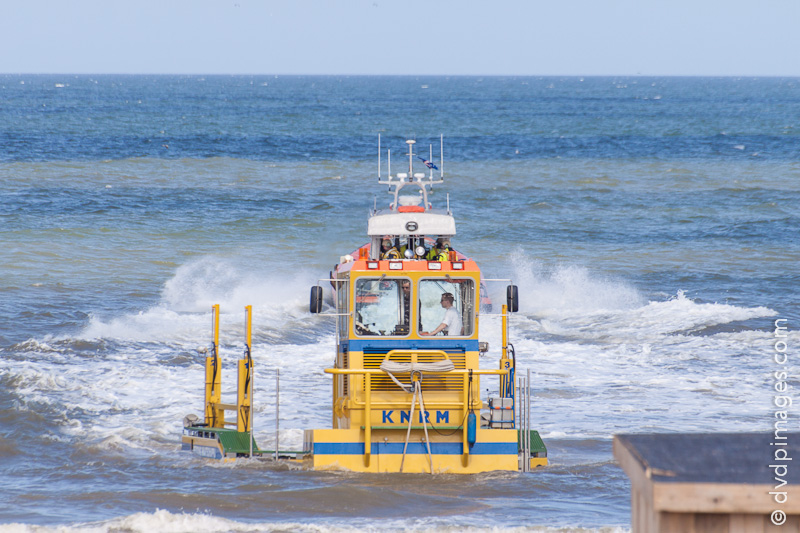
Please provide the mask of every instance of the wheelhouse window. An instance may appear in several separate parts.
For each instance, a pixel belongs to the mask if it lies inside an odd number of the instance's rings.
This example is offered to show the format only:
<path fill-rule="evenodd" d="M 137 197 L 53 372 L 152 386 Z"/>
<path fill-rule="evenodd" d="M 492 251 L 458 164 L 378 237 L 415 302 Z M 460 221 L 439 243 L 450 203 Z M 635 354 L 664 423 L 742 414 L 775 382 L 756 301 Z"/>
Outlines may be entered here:
<path fill-rule="evenodd" d="M 355 315 L 354 328 L 357 335 L 362 336 L 407 336 L 409 331 L 411 304 L 411 283 L 409 279 L 401 278 L 361 278 L 356 281 L 355 292 Z"/>
<path fill-rule="evenodd" d="M 476 293 L 474 280 L 470 278 L 449 278 L 445 279 L 427 279 L 419 282 L 420 317 L 419 330 L 421 334 L 431 334 L 453 336 L 471 336 L 475 328 L 475 307 Z"/>

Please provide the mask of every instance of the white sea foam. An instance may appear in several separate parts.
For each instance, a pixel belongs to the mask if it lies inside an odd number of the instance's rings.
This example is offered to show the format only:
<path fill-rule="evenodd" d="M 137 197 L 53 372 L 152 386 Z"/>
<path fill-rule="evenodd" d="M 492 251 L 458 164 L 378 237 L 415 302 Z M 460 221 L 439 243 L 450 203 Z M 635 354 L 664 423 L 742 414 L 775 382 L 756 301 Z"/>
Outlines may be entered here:
<path fill-rule="evenodd" d="M 157 531 L 163 533 L 244 533 L 290 531 L 304 533 L 342 533 L 357 530 L 368 532 L 393 531 L 428 533 L 437 532 L 451 533 L 459 532 L 476 533 L 484 532 L 501 533 L 627 533 L 628 529 L 617 527 L 585 528 L 579 527 L 549 527 L 527 526 L 505 527 L 498 526 L 478 527 L 468 525 L 436 524 L 434 520 L 426 519 L 381 520 L 377 522 L 360 519 L 349 519 L 324 525 L 295 522 L 264 522 L 248 523 L 211 515 L 198 513 L 174 513 L 164 510 L 157 510 L 151 513 L 137 513 L 109 520 L 56 526 L 42 526 L 17 523 L 0 525 L 0 533 L 108 533 L 116 531 L 124 531 L 133 533 Z"/>
<path fill-rule="evenodd" d="M 176 348 L 154 343 L 145 347 L 120 348 L 119 354 L 109 358 L 99 357 L 89 361 L 76 357 L 62 357 L 54 361 L 50 352 L 30 353 L 30 360 L 8 360 L 6 366 L 0 370 L 0 376 L 10 384 L 18 398 L 18 409 L 34 411 L 48 417 L 61 434 L 90 447 L 119 452 L 141 450 L 150 453 L 174 453 L 176 438 L 180 433 L 183 416 L 192 412 L 202 415 L 204 370 L 204 354 L 187 353 L 188 361 L 176 366 L 167 362 L 174 355 Z M 275 438 L 275 369 L 281 369 L 281 397 L 282 411 L 281 447 L 299 449 L 302 445 L 302 430 L 311 427 L 326 427 L 329 422 L 329 384 L 322 370 L 333 362 L 333 339 L 326 336 L 320 344 L 304 345 L 253 344 L 252 353 L 255 365 L 254 390 L 254 406 L 256 438 L 258 442 L 273 443 Z M 242 357 L 243 344 L 220 348 L 223 364 L 223 398 L 234 404 L 236 382 L 234 361 Z"/>
<path fill-rule="evenodd" d="M 614 433 L 644 431 L 755 431 L 765 429 L 768 422 L 758 406 L 769 404 L 771 389 L 764 381 L 770 370 L 769 332 L 750 331 L 746 334 L 699 336 L 676 335 L 664 338 L 664 342 L 644 345 L 636 344 L 603 345 L 581 342 L 544 342 L 527 339 L 516 342 L 519 370 L 533 369 L 534 405 L 534 420 L 545 436 L 564 435 L 571 437 L 609 438 Z"/>
<path fill-rule="evenodd" d="M 222 304 L 221 328 L 224 396 L 234 395 L 233 360 L 241 357 L 243 345 L 243 304 L 254 303 L 254 334 L 256 439 L 266 447 L 274 440 L 274 369 L 281 370 L 281 446 L 300 447 L 303 429 L 329 426 L 330 378 L 321 371 L 333 363 L 334 351 L 330 319 L 308 315 L 306 293 L 315 276 L 299 273 L 256 276 L 240 270 L 229 260 L 207 256 L 180 267 L 165 286 L 160 304 L 148 310 L 104 320 L 93 317 L 78 339 L 106 339 L 118 345 L 108 357 L 101 352 L 89 362 L 70 353 L 69 342 L 49 340 L 24 343 L 30 361 L 9 361 L 2 372 L 10 376 L 24 409 L 47 407 L 63 434 L 92 447 L 113 451 L 138 450 L 156 454 L 173 447 L 184 414 L 202 412 L 203 355 L 195 350 L 210 341 L 210 303 Z M 770 389 L 757 380 L 739 380 L 744 368 L 749 376 L 768 374 L 770 361 L 765 355 L 771 335 L 769 331 L 704 332 L 707 328 L 775 314 L 770 309 L 695 302 L 679 291 L 673 297 L 651 302 L 627 282 L 596 275 L 589 268 L 566 265 L 549 267 L 517 253 L 510 264 L 521 293 L 522 310 L 511 318 L 511 334 L 520 373 L 532 368 L 535 388 L 534 420 L 545 436 L 608 438 L 618 431 L 695 429 L 718 430 L 758 429 L 762 413 L 753 406 L 769 402 Z M 490 341 L 490 352 L 481 365 L 492 368 L 500 350 L 500 317 L 485 314 L 480 320 L 481 338 Z M 311 332 L 317 339 L 291 339 L 296 330 Z M 487 378 L 481 389 L 497 390 L 496 382 Z"/>
<path fill-rule="evenodd" d="M 521 311 L 526 313 L 572 316 L 576 311 L 581 313 L 594 312 L 611 309 L 625 309 L 635 307 L 644 303 L 644 299 L 636 289 L 618 280 L 604 279 L 590 272 L 588 268 L 571 265 L 560 265 L 550 268 L 540 261 L 531 258 L 519 248 L 510 257 L 514 281 L 520 287 Z"/>
<path fill-rule="evenodd" d="M 591 272 L 588 268 L 571 265 L 546 266 L 539 261 L 531 259 L 523 252 L 517 251 L 510 257 L 515 281 L 520 287 L 520 314 L 532 320 L 539 320 L 542 331 L 597 339 L 610 338 L 617 342 L 632 338 L 658 337 L 674 333 L 694 331 L 710 326 L 776 315 L 775 311 L 764 307 L 747 308 L 715 303 L 698 303 L 688 298 L 682 290 L 676 290 L 675 296 L 659 301 L 648 301 L 637 289 L 622 281 L 603 277 Z"/>
<path fill-rule="evenodd" d="M 238 334 L 243 326 L 243 310 L 246 305 L 253 305 L 253 333 L 279 339 L 281 331 L 296 329 L 303 323 L 308 330 L 314 318 L 307 313 L 309 287 L 317 281 L 314 273 L 299 271 L 289 275 L 248 270 L 244 271 L 232 260 L 209 256 L 191 262 L 178 268 L 174 276 L 166 282 L 158 305 L 140 312 L 107 319 L 92 316 L 89 324 L 78 337 L 84 339 L 106 339 L 141 342 L 189 344 L 209 337 L 211 305 L 220 304 L 220 324 L 227 328 L 234 327 Z"/>
<path fill-rule="evenodd" d="M 771 389 L 755 376 L 766 376 L 772 368 L 769 353 L 771 335 L 769 319 L 777 314 L 767 307 L 742 307 L 726 304 L 696 302 L 679 290 L 671 297 L 649 301 L 626 282 L 596 275 L 589 268 L 573 266 L 546 266 L 519 252 L 512 256 L 513 277 L 520 287 L 521 312 L 511 317 L 511 336 L 520 373 L 532 368 L 536 395 L 533 418 L 546 437 L 590 437 L 609 438 L 613 433 L 649 429 L 670 431 L 683 430 L 730 431 L 763 429 L 765 422 L 758 405 L 767 405 Z M 719 326 L 763 317 L 766 330 L 719 331 Z M 500 339 L 500 323 L 498 317 L 483 316 L 480 334 Z M 496 355 L 499 344 L 489 354 Z M 744 371 L 751 379 L 742 379 Z"/>
<path fill-rule="evenodd" d="M 664 341 L 666 336 L 682 333 L 697 332 L 709 327 L 757 318 L 775 317 L 775 311 L 764 307 L 744 308 L 725 304 L 709 303 L 698 303 L 686 297 L 681 290 L 674 297 L 661 301 L 652 301 L 642 306 L 627 308 L 590 310 L 582 309 L 573 310 L 557 309 L 545 311 L 533 316 L 539 318 L 542 331 L 558 335 L 563 335 L 609 343 L 656 343 Z"/>

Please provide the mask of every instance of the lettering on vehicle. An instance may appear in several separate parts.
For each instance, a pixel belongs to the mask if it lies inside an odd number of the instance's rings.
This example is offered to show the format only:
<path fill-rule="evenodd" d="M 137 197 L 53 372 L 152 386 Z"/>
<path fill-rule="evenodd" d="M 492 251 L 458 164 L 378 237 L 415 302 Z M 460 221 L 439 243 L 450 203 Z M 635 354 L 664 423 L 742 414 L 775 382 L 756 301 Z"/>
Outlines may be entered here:
<path fill-rule="evenodd" d="M 390 424 L 403 423 L 407 424 L 410 420 L 411 414 L 409 410 L 402 410 L 398 411 L 392 410 L 382 410 L 381 423 L 384 424 Z M 440 411 L 436 410 L 435 413 L 435 423 L 450 423 L 450 411 Z M 415 422 L 422 424 L 423 420 L 423 413 L 420 411 L 415 411 Z M 424 421 L 428 424 L 432 424 L 431 416 L 431 412 L 426 410 L 424 413 Z"/>

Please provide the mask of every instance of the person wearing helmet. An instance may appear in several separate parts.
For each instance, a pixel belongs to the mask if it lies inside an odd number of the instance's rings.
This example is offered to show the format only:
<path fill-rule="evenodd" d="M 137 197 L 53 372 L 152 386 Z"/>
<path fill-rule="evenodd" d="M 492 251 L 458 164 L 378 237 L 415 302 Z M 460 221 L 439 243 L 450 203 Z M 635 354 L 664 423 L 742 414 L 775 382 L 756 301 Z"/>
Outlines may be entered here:
<path fill-rule="evenodd" d="M 427 255 L 427 259 L 430 261 L 445 261 L 449 260 L 450 242 L 449 238 L 443 237 L 439 237 L 435 246 L 431 248 Z"/>
<path fill-rule="evenodd" d="M 391 237 L 385 236 L 382 241 L 381 248 L 381 259 L 400 259 L 401 257 L 400 253 L 397 249 L 392 242 Z"/>

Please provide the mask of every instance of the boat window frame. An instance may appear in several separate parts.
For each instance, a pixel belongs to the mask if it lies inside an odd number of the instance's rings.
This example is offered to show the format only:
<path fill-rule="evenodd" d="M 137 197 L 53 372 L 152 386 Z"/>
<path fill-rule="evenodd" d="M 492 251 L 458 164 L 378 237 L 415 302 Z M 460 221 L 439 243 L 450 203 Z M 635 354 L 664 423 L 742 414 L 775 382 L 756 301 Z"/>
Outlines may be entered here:
<path fill-rule="evenodd" d="M 460 335 L 453 335 L 448 332 L 448 335 L 442 337 L 450 338 L 455 337 L 461 339 L 473 337 L 478 329 L 477 318 L 478 320 L 478 310 L 476 310 L 476 301 L 480 302 L 480 294 L 475 292 L 480 285 L 479 281 L 472 277 L 463 275 L 457 276 L 450 275 L 446 276 L 428 276 L 417 279 L 418 289 L 417 288 L 418 300 L 417 304 L 418 310 L 417 325 L 417 335 L 423 331 L 429 331 L 436 328 L 441 322 L 437 323 L 431 328 L 427 330 L 423 328 L 422 319 L 422 283 L 427 282 L 436 281 L 446 283 L 451 283 L 451 280 L 462 280 L 470 282 L 472 286 L 471 292 L 472 296 L 472 308 L 468 315 L 470 319 L 465 321 L 464 309 L 460 309 L 460 315 L 462 322 L 462 326 L 466 333 L 468 321 L 472 329 L 468 334 Z M 439 335 L 434 337 L 440 337 Z M 426 336 L 425 338 L 431 338 Z"/>
<path fill-rule="evenodd" d="M 416 314 L 413 308 L 413 304 L 416 292 L 414 279 L 408 276 L 396 275 L 389 277 L 384 273 L 377 276 L 378 272 L 372 272 L 367 275 L 359 276 L 353 280 L 352 287 L 352 300 L 353 305 L 351 310 L 352 318 L 351 322 L 352 324 L 349 328 L 350 334 L 357 338 L 384 339 L 406 339 L 410 337 L 412 333 L 412 329 L 411 325 L 415 318 Z M 404 335 L 396 335 L 391 333 L 383 334 L 362 334 L 358 332 L 357 325 L 358 324 L 357 315 L 359 311 L 357 297 L 358 286 L 361 281 L 394 281 L 399 283 L 398 288 L 402 293 L 402 281 L 409 281 L 410 288 L 409 305 L 410 303 L 408 330 Z M 398 309 L 402 312 L 402 306 Z"/>
<path fill-rule="evenodd" d="M 350 325 L 350 312 L 349 308 L 350 296 L 350 277 L 349 273 L 345 273 L 341 277 L 337 277 L 334 283 L 336 283 L 336 293 L 337 297 L 335 302 L 337 315 L 337 331 L 339 339 L 344 339 L 348 338 L 348 333 Z"/>

